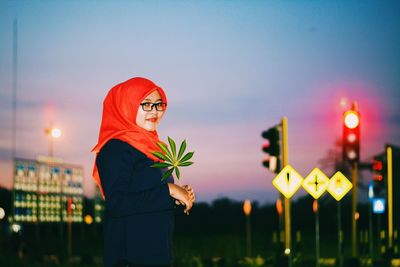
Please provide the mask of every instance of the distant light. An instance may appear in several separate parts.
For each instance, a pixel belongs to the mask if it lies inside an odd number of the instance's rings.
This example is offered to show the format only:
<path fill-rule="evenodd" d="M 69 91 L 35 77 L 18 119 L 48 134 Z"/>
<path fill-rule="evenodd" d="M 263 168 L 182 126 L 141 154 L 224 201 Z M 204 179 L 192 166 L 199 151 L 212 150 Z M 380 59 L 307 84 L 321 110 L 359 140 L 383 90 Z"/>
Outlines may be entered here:
<path fill-rule="evenodd" d="M 0 220 L 1 220 L 5 217 L 5 213 L 4 209 L 0 207 Z"/>
<path fill-rule="evenodd" d="M 252 207 L 251 206 L 251 201 L 249 200 L 245 200 L 243 206 L 243 210 L 246 216 L 249 216 L 251 212 Z"/>
<path fill-rule="evenodd" d="M 354 218 L 355 216 L 355 220 L 358 221 L 360 217 L 360 216 L 359 212 L 356 212 Z"/>
<path fill-rule="evenodd" d="M 284 255 L 289 255 L 291 251 L 289 248 L 286 248 L 284 252 L 286 254 Z"/>
<path fill-rule="evenodd" d="M 281 216 L 283 213 L 283 208 L 282 201 L 279 197 L 276 202 L 276 208 L 279 216 Z"/>
<path fill-rule="evenodd" d="M 347 98 L 343 98 L 345 97 L 341 98 L 340 103 L 339 103 L 341 108 L 344 109 L 348 106 L 348 102 Z"/>
<path fill-rule="evenodd" d="M 51 131 L 51 135 L 53 138 L 57 138 L 61 137 L 62 132 L 61 131 L 59 128 L 52 128 Z"/>
<path fill-rule="evenodd" d="M 12 224 L 12 226 L 11 227 L 13 232 L 18 233 L 19 233 L 21 229 L 21 225 L 16 224 Z"/>
<path fill-rule="evenodd" d="M 373 187 L 373 183 L 370 183 L 368 187 L 368 196 L 370 200 L 372 200 L 374 196 Z"/>
<path fill-rule="evenodd" d="M 374 198 L 372 204 L 373 209 L 373 213 L 377 214 L 381 214 L 385 212 L 385 199 L 383 198 Z"/>
<path fill-rule="evenodd" d="M 93 223 L 93 219 L 91 215 L 87 214 L 84 218 L 85 223 L 89 225 Z"/>
<path fill-rule="evenodd" d="M 352 129 L 356 128 L 359 124 L 359 117 L 357 112 L 352 110 L 348 110 L 350 111 L 345 112 L 344 116 L 344 120 L 346 127 Z"/>
<path fill-rule="evenodd" d="M 317 213 L 318 209 L 318 202 L 319 201 L 315 200 L 313 202 L 312 209 L 313 207 L 313 212 L 316 213 Z"/>

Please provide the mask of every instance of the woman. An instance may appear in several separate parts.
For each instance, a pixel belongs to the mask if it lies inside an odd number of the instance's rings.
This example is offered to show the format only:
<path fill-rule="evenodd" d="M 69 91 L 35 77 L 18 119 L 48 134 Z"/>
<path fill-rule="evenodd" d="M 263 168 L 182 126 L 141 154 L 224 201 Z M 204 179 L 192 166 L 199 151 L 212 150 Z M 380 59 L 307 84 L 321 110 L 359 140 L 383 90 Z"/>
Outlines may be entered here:
<path fill-rule="evenodd" d="M 159 141 L 156 129 L 165 112 L 167 105 L 167 100 L 164 90 L 148 79 L 136 77 L 117 85 L 110 90 L 103 103 L 103 112 L 98 144 L 91 150 L 97 153 L 93 176 L 105 198 L 106 210 L 104 224 L 104 263 L 105 267 L 124 266 L 170 266 L 172 262 L 172 242 L 174 218 L 174 204 L 181 204 L 185 206 L 184 212 L 188 214 L 195 200 L 194 191 L 188 186 L 181 187 L 173 183 L 173 177 L 161 180 L 163 172 L 159 169 L 150 166 L 159 160 L 150 153 L 154 151 L 161 151 L 155 143 Z"/>

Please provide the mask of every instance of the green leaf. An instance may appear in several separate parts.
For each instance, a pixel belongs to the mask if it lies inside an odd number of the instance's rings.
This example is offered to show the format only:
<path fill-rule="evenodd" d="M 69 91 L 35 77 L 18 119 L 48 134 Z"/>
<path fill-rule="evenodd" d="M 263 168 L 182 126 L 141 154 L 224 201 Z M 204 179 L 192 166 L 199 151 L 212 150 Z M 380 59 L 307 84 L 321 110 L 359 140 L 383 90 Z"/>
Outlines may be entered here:
<path fill-rule="evenodd" d="M 175 173 L 177 178 L 180 179 L 180 173 L 179 168 L 176 167 L 175 169 Z"/>
<path fill-rule="evenodd" d="M 153 155 L 160 159 L 169 162 L 167 161 L 171 161 L 162 153 L 157 151 L 155 152 L 151 152 Z"/>
<path fill-rule="evenodd" d="M 186 140 L 185 140 L 181 143 L 177 159 L 179 161 L 183 154 L 186 148 Z"/>
<path fill-rule="evenodd" d="M 168 136 L 168 141 L 170 145 L 171 150 L 173 155 L 173 159 L 176 159 L 176 145 L 173 139 L 169 137 Z"/>
<path fill-rule="evenodd" d="M 164 173 L 164 174 L 161 179 L 161 181 L 162 181 L 170 176 L 174 170 L 174 168 L 172 168 L 170 169 Z"/>
<path fill-rule="evenodd" d="M 157 144 L 160 148 L 166 155 L 170 160 L 171 162 L 173 159 L 173 158 L 167 146 L 164 144 L 160 142 L 157 142 Z"/>
<path fill-rule="evenodd" d="M 180 161 L 180 162 L 184 162 L 188 160 L 193 157 L 194 152 L 190 152 L 186 154 Z"/>
<path fill-rule="evenodd" d="M 156 163 L 152 165 L 151 166 L 151 167 L 160 168 L 165 168 L 170 167 L 173 165 L 169 163 L 165 163 L 159 162 L 157 163 Z"/>
<path fill-rule="evenodd" d="M 182 162 L 177 165 L 180 166 L 184 167 L 189 166 L 193 164 L 193 162 L 192 162 L 186 161 L 188 162 Z"/>

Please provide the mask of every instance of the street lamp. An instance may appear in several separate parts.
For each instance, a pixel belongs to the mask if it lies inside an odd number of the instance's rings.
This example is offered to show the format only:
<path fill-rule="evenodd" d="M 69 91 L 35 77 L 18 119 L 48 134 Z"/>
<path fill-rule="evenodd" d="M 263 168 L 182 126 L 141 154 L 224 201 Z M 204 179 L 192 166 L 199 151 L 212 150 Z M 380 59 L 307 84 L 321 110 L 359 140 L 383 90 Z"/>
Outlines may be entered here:
<path fill-rule="evenodd" d="M 0 221 L 5 217 L 5 213 L 4 209 L 0 207 Z"/>
<path fill-rule="evenodd" d="M 320 257 L 320 245 L 319 226 L 319 206 L 318 201 L 316 198 L 313 202 L 312 208 L 315 215 L 315 225 L 316 243 L 316 265 L 314 266 L 319 267 L 320 265 L 319 261 Z"/>
<path fill-rule="evenodd" d="M 89 225 L 91 225 L 93 222 L 93 217 L 92 216 L 88 214 L 88 216 L 87 214 L 84 218 L 85 223 Z"/>
<path fill-rule="evenodd" d="M 5 215 L 5 211 L 1 206 L 0 208 L 0 242 L 2 242 L 2 220 L 4 219 Z"/>
<path fill-rule="evenodd" d="M 56 139 L 60 138 L 62 134 L 62 132 L 59 128 L 55 127 L 48 127 L 50 128 L 45 128 L 45 134 L 49 136 L 49 153 L 48 151 L 49 157 L 53 157 L 53 140 Z"/>
<path fill-rule="evenodd" d="M 250 214 L 252 209 L 251 202 L 250 200 L 245 200 L 243 206 L 243 211 L 246 217 L 246 246 L 247 256 L 250 257 L 251 255 L 251 231 L 250 218 Z"/>
<path fill-rule="evenodd" d="M 51 136 L 54 138 L 58 138 L 60 137 L 62 133 L 60 129 L 58 128 L 52 128 L 51 131 Z"/>

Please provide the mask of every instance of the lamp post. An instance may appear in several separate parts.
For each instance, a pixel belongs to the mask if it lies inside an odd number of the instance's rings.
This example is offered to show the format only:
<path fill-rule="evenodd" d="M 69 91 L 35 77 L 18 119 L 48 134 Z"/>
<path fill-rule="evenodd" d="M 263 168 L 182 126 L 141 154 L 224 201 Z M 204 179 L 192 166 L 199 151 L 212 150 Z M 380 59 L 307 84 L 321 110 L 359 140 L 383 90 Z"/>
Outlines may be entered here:
<path fill-rule="evenodd" d="M 0 209 L 0 240 L 1 242 L 3 228 L 2 225 L 2 221 L 5 217 L 5 211 L 1 206 Z"/>
<path fill-rule="evenodd" d="M 312 209 L 313 207 L 313 211 L 315 214 L 315 228 L 316 246 L 316 262 L 315 266 L 318 267 L 320 266 L 319 260 L 320 256 L 320 243 L 319 224 L 319 206 L 318 201 L 316 198 L 313 202 Z"/>
<path fill-rule="evenodd" d="M 371 182 L 368 187 L 368 199 L 369 197 L 368 206 L 368 211 L 369 217 L 368 215 L 369 221 L 369 235 L 368 233 L 369 239 L 369 254 L 372 261 L 374 259 L 373 250 L 373 231 L 372 212 L 372 203 L 374 196 L 373 188 L 373 184 Z"/>
<path fill-rule="evenodd" d="M 73 209 L 75 208 L 75 204 L 73 202 L 72 197 L 68 197 L 67 204 L 68 223 L 68 240 L 67 251 L 69 260 L 71 259 L 72 255 L 72 217 Z"/>
<path fill-rule="evenodd" d="M 50 128 L 45 128 L 45 134 L 48 135 L 49 139 L 49 148 L 48 155 L 49 157 L 53 157 L 54 156 L 53 145 L 53 140 L 56 139 L 60 138 L 62 134 L 62 132 L 59 128 L 55 127 L 48 127 Z"/>
<path fill-rule="evenodd" d="M 3 208 L 1 206 L 0 208 L 0 222 L 5 216 L 5 212 Z"/>
<path fill-rule="evenodd" d="M 251 233 L 250 216 L 251 210 L 252 208 L 250 200 L 245 200 L 243 206 L 243 210 L 246 217 L 246 252 L 248 257 L 252 256 L 251 255 Z"/>
<path fill-rule="evenodd" d="M 278 245 L 278 249 L 281 249 L 281 236 L 283 237 L 282 227 L 283 223 L 283 217 L 282 219 L 283 211 L 283 204 L 281 198 L 278 198 L 276 201 L 276 208 L 278 215 L 279 219 L 278 226 Z"/>

